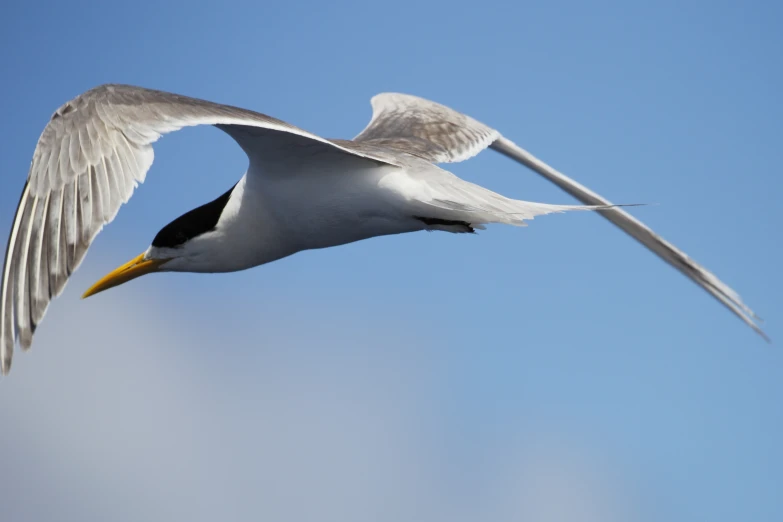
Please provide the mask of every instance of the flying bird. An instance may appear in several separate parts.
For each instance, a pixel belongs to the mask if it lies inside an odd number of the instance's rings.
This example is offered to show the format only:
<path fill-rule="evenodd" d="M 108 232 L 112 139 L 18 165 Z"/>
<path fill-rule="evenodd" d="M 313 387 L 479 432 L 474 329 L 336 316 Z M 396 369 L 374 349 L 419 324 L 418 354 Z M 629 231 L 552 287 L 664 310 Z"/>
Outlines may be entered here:
<path fill-rule="evenodd" d="M 280 120 L 253 111 L 160 91 L 125 85 L 103 85 L 82 93 L 56 110 L 39 138 L 11 230 L 4 262 L 0 295 L 0 372 L 8 373 L 16 343 L 27 350 L 52 298 L 59 295 L 102 227 L 112 221 L 139 183 L 143 182 L 153 161 L 153 143 L 164 134 L 189 126 L 213 125 L 231 136 L 249 157 L 248 170 L 231 189 L 210 202 L 188 212 L 161 229 L 144 252 L 102 278 L 84 294 L 84 298 L 152 272 L 171 271 L 211 273 L 237 271 L 271 262 L 304 250 L 336 246 L 377 236 L 426 230 L 470 234 L 492 222 L 521 226 L 536 216 L 572 210 L 595 210 L 706 290 L 763 337 L 757 318 L 730 287 L 624 210 L 542 162 L 488 126 L 447 107 L 412 95 L 385 93 L 372 97 L 372 120 L 353 140 L 325 139 Z M 514 200 L 463 180 L 436 165 L 466 160 L 489 147 L 527 166 L 581 201 L 585 206 L 556 205 Z"/>

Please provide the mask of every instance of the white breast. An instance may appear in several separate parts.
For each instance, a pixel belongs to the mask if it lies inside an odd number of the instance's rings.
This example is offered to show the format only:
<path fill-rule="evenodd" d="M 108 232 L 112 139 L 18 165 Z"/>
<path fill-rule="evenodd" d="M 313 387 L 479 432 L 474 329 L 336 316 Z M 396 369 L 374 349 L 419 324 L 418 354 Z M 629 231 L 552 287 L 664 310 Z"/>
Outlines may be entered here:
<path fill-rule="evenodd" d="M 366 162 L 354 162 L 350 161 L 322 162 L 317 170 L 308 167 L 313 163 L 294 169 L 289 162 L 284 165 L 286 172 L 274 170 L 274 166 L 266 165 L 263 173 L 249 171 L 236 187 L 218 225 L 218 231 L 226 236 L 226 240 L 238 246 L 244 242 L 243 249 L 248 252 L 246 262 L 254 266 L 287 256 L 302 250 L 331 247 L 377 236 L 420 230 L 422 225 L 403 211 L 404 204 L 398 194 L 382 187 L 381 179 L 397 168 L 393 167 L 368 167 Z"/>

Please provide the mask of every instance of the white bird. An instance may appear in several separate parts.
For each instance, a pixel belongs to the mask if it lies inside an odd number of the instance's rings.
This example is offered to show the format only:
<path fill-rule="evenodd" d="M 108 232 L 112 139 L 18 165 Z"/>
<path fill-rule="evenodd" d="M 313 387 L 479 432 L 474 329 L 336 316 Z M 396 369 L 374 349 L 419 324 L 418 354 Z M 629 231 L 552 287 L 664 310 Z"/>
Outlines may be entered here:
<path fill-rule="evenodd" d="M 73 271 L 79 266 L 91 242 L 130 197 L 153 163 L 153 144 L 161 135 L 192 125 L 214 125 L 231 136 L 247 154 L 250 166 L 242 178 L 227 193 L 165 225 L 142 254 L 105 276 L 85 293 L 86 297 L 154 271 L 225 272 L 241 270 L 271 262 L 303 250 L 330 247 L 377 236 L 425 230 L 471 233 L 489 223 L 520 225 L 538 215 L 571 210 L 599 210 L 601 214 L 706 290 L 763 337 L 755 315 L 731 288 L 628 213 L 539 160 L 486 125 L 442 105 L 410 95 L 385 93 L 372 98 L 373 116 L 367 127 L 353 140 L 327 140 L 282 121 L 252 111 L 165 92 L 124 85 L 103 85 L 85 92 L 59 108 L 44 129 L 36 147 L 13 223 L 5 257 L 0 298 L 0 369 L 4 375 L 9 371 L 16 342 L 26 349 L 52 298 L 60 294 Z M 510 199 L 459 178 L 434 164 L 464 161 L 489 147 L 531 168 L 589 206 L 550 205 Z"/>

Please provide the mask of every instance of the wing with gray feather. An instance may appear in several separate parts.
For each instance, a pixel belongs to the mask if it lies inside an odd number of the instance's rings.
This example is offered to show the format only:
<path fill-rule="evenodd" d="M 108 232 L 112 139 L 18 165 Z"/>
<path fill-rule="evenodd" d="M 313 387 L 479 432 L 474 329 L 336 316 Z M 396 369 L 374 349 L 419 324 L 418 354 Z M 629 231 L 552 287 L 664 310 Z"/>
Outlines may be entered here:
<path fill-rule="evenodd" d="M 415 96 L 385 92 L 372 98 L 373 115 L 370 124 L 356 137 L 355 141 L 378 144 L 416 155 L 434 163 L 463 161 L 489 147 L 521 163 L 555 184 L 586 205 L 612 205 L 611 202 L 544 163 L 485 125 L 448 107 Z M 706 269 L 624 210 L 615 208 L 600 211 L 603 216 L 708 292 L 764 338 L 769 340 L 756 322 L 760 320 L 735 291 Z"/>
<path fill-rule="evenodd" d="M 233 137 L 251 158 L 254 151 L 289 150 L 292 144 L 318 145 L 377 162 L 392 164 L 388 155 L 375 155 L 368 148 L 352 147 L 350 143 L 339 145 L 271 117 L 251 111 L 164 92 L 123 85 L 104 85 L 86 92 L 59 108 L 44 129 L 35 149 L 28 176 L 13 223 L 6 253 L 0 292 L 0 372 L 7 373 L 10 367 L 14 346 L 17 340 L 25 348 L 29 347 L 36 327 L 42 319 L 52 298 L 61 293 L 70 275 L 79 265 L 92 241 L 104 225 L 112 221 L 122 204 L 128 201 L 138 183 L 142 183 L 153 161 L 152 144 L 162 135 L 188 126 L 216 125 Z"/>
<path fill-rule="evenodd" d="M 373 113 L 370 123 L 353 141 L 366 142 L 410 153 L 434 163 L 450 163 L 463 161 L 474 156 L 486 148 L 500 136 L 497 131 L 467 116 L 442 105 L 415 96 L 396 93 L 383 93 L 373 97 L 371 101 Z"/>

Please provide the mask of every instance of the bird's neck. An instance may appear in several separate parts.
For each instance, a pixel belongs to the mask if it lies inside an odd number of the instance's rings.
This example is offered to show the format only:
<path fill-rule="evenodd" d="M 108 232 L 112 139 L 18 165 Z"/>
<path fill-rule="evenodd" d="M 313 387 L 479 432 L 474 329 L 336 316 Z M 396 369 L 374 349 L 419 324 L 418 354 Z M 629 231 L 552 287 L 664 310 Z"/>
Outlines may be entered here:
<path fill-rule="evenodd" d="M 232 190 L 216 224 L 214 229 L 191 240 L 185 247 L 181 260 L 175 259 L 165 265 L 165 270 L 210 273 L 239 271 L 270 262 L 291 255 L 296 251 L 285 238 L 270 208 L 264 200 L 263 190 L 248 184 L 247 176 L 244 176 Z"/>
<path fill-rule="evenodd" d="M 245 175 L 236 185 L 216 227 L 216 231 L 221 235 L 220 240 L 225 247 L 223 251 L 228 259 L 224 259 L 229 271 L 240 270 L 268 263 L 292 254 L 296 251 L 291 245 L 281 228 L 273 212 L 273 208 L 265 199 L 265 192 L 262 187 L 255 186 L 256 180 Z"/>

